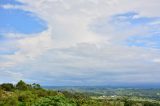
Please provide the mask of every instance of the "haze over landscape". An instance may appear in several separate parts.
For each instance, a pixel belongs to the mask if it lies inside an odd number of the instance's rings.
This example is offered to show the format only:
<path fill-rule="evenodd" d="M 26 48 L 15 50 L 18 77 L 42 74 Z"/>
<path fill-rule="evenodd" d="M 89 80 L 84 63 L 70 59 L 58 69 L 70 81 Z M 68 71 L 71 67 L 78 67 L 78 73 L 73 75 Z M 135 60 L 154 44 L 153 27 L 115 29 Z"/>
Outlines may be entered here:
<path fill-rule="evenodd" d="M 159 78 L 160 74 L 160 14 L 159 10 L 160 6 L 160 0 L 0 0 L 0 83 L 10 82 L 15 83 L 20 80 L 24 80 L 28 83 L 38 83 L 42 85 L 57 86 L 96 86 L 101 85 L 106 86 L 140 86 L 140 85 L 157 87 L 160 82 Z"/>

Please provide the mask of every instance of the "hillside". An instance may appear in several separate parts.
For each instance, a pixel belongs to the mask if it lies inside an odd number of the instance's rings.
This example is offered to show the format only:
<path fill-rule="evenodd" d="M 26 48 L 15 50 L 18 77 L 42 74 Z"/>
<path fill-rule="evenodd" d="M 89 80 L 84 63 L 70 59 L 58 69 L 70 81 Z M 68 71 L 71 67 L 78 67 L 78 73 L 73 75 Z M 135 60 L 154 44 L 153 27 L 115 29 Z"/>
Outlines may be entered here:
<path fill-rule="evenodd" d="M 153 98 L 151 97 L 156 93 L 154 92 L 159 92 L 159 90 L 149 90 L 148 95 L 152 96 L 150 97 L 145 95 L 142 96 L 133 94 L 137 91 L 139 91 L 136 93 L 142 94 L 146 94 L 146 90 L 138 90 L 130 89 L 132 90 L 126 89 L 114 89 L 108 88 L 108 90 L 103 88 L 90 89 L 82 90 L 76 90 L 77 88 L 73 90 L 66 89 L 56 89 L 52 90 L 42 88 L 39 84 L 27 84 L 23 81 L 19 81 L 18 83 L 14 85 L 11 83 L 5 83 L 0 85 L 0 106 L 160 106 L 160 99 L 157 95 L 156 97 L 158 98 Z M 113 95 L 110 93 L 112 90 Z M 121 95 L 118 95 L 118 91 L 119 93 Z M 125 95 L 128 93 L 130 95 Z"/>

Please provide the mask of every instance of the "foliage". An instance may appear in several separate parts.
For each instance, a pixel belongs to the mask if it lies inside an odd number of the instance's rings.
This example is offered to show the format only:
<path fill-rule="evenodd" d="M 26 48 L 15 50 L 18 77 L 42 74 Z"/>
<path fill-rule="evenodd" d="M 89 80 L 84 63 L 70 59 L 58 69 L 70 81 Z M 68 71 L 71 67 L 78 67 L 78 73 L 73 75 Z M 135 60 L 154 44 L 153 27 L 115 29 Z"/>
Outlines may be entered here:
<path fill-rule="evenodd" d="M 29 89 L 30 86 L 25 83 L 25 82 L 21 80 L 16 84 L 16 88 L 19 90 L 25 90 Z"/>
<path fill-rule="evenodd" d="M 141 100 L 142 99 L 136 99 L 132 97 L 126 96 L 121 96 L 113 98 L 108 96 L 104 97 L 103 97 L 93 94 L 94 97 L 90 96 L 92 95 L 91 93 L 87 93 L 88 95 L 79 92 L 59 91 L 47 90 L 42 88 L 39 84 L 27 84 L 23 81 L 21 80 L 15 85 L 14 85 L 10 83 L 5 83 L 0 85 L 0 106 L 160 106 L 160 102 L 159 101 L 147 99 L 145 98 Z"/>
<path fill-rule="evenodd" d="M 33 83 L 32 86 L 33 89 L 41 89 L 41 86 L 39 84 Z"/>
<path fill-rule="evenodd" d="M 51 96 L 42 98 L 39 100 L 37 100 L 39 101 L 35 103 L 34 106 L 76 106 L 76 104 L 72 101 L 71 101 L 63 96 L 64 95 L 57 95 L 55 96 Z"/>
<path fill-rule="evenodd" d="M 6 91 L 11 91 L 15 88 L 13 84 L 9 83 L 3 83 L 5 84 L 1 84 L 0 87 L 2 89 Z"/>

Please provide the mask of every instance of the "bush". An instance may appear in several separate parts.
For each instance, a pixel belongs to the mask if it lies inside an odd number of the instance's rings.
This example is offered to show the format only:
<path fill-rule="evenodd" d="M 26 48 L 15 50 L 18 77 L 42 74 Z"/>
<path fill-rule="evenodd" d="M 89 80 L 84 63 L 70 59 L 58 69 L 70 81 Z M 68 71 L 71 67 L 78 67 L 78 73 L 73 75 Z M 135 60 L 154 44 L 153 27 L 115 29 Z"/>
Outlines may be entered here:
<path fill-rule="evenodd" d="M 33 106 L 76 106 L 76 104 L 71 101 L 68 100 L 68 99 L 61 95 L 59 95 L 55 96 L 45 97 L 38 100 Z"/>
<path fill-rule="evenodd" d="M 5 83 L 0 85 L 1 89 L 5 90 L 6 91 L 13 91 L 15 88 L 13 84 L 9 83 Z"/>
<path fill-rule="evenodd" d="M 13 95 L 8 96 L 4 96 L 0 97 L 0 106 L 18 106 L 18 99 L 17 95 L 11 94 Z"/>
<path fill-rule="evenodd" d="M 31 91 L 17 91 L 18 99 L 18 100 L 22 106 L 24 105 L 25 106 L 31 106 L 31 104 L 33 104 L 36 100 L 38 98 L 36 94 L 35 94 Z"/>

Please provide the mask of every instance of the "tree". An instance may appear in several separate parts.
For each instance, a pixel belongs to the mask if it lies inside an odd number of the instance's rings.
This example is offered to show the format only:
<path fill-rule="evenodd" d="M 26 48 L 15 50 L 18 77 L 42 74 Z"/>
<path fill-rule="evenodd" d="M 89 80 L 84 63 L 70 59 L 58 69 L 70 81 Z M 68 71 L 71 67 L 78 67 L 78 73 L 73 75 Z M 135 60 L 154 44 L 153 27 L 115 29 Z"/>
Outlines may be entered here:
<path fill-rule="evenodd" d="M 13 91 L 15 88 L 13 84 L 9 83 L 5 83 L 0 85 L 1 89 L 5 90 L 6 91 Z"/>
<path fill-rule="evenodd" d="M 28 89 L 28 85 L 23 81 L 21 80 L 16 84 L 16 88 L 19 90 L 27 90 Z"/>
<path fill-rule="evenodd" d="M 42 89 L 40 85 L 35 83 L 33 83 L 32 86 L 33 89 Z"/>

